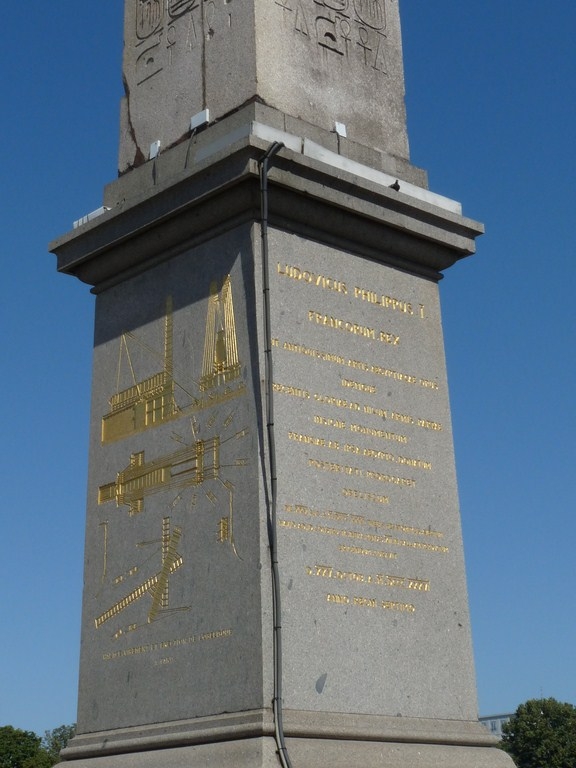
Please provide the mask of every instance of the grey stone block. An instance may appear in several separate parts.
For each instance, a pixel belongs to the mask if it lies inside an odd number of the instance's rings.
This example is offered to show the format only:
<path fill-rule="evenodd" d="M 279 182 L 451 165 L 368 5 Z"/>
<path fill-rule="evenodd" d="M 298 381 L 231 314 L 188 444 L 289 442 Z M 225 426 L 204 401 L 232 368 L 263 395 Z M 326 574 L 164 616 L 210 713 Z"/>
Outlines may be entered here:
<path fill-rule="evenodd" d="M 250 101 L 260 101 L 292 118 L 298 118 L 329 132 L 334 132 L 335 122 L 346 124 L 348 139 L 405 159 L 409 158 L 405 126 L 404 87 L 398 5 L 388 0 L 273 0 L 211 0 L 207 2 L 172 0 L 165 5 L 157 0 L 147 0 L 127 5 L 125 24 L 124 77 L 126 94 L 123 101 L 119 166 L 121 173 L 147 160 L 151 143 L 159 140 L 163 150 L 188 137 L 191 117 L 208 108 L 211 121 L 218 120 Z"/>

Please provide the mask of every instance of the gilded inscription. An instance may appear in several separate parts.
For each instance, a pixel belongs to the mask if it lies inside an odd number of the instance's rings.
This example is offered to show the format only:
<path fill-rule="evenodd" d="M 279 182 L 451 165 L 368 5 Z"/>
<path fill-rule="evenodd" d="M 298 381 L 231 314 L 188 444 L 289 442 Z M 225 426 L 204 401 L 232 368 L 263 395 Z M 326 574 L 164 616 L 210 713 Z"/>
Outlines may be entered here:
<path fill-rule="evenodd" d="M 313 358 L 328 363 L 333 363 L 350 367 L 350 368 L 385 377 L 396 381 L 429 389 L 439 390 L 438 382 L 375 364 L 343 357 L 343 356 L 307 346 L 303 344 L 287 341 L 281 343 L 277 339 L 278 343 L 274 345 L 287 351 Z M 342 329 L 369 339 L 377 339 L 375 329 L 357 324 L 350 324 L 349 328 L 343 327 Z M 319 315 L 318 323 L 330 327 L 338 328 L 338 320 L 319 313 L 315 313 L 311 310 L 309 314 L 309 321 L 316 322 L 315 314 Z M 393 345 L 400 342 L 400 338 L 391 334 L 389 339 L 378 337 L 380 341 L 384 341 Z M 332 319 L 336 324 L 331 326 Z"/>
<path fill-rule="evenodd" d="M 336 330 L 342 330 L 369 340 L 378 340 L 389 345 L 396 346 L 400 345 L 400 337 L 393 333 L 382 331 L 378 331 L 374 328 L 336 317 L 318 312 L 314 310 L 308 310 L 308 320 L 318 325 Z"/>
<path fill-rule="evenodd" d="M 142 655 L 160 651 L 172 650 L 192 645 L 201 642 L 227 638 L 232 636 L 232 629 L 221 629 L 187 637 L 145 644 L 111 652 L 104 653 L 102 657 L 104 661 L 111 661 L 123 658 Z"/>
<path fill-rule="evenodd" d="M 425 579 L 400 576 L 379 573 L 375 574 L 369 574 L 337 568 L 330 565 L 321 565 L 317 564 L 314 566 L 306 566 L 306 572 L 308 576 L 324 579 L 332 579 L 342 581 L 376 585 L 377 586 L 387 588 L 398 588 L 423 592 L 430 592 L 430 581 Z"/>
<path fill-rule="evenodd" d="M 354 297 L 375 306 L 410 316 L 418 317 L 422 320 L 425 316 L 425 308 L 423 304 L 419 304 L 415 307 L 411 302 L 384 294 L 378 293 L 372 290 L 356 286 L 353 293 Z"/>
<path fill-rule="evenodd" d="M 286 265 L 282 266 L 278 261 L 277 268 L 278 274 L 300 282 L 347 295 L 348 291 L 346 283 L 337 279 L 294 266 Z"/>
<path fill-rule="evenodd" d="M 314 423 L 320 425 L 329 427 L 333 427 L 339 429 L 346 429 L 346 422 L 342 420 L 323 417 L 324 416 L 315 415 L 313 418 Z"/>
<path fill-rule="evenodd" d="M 385 430 L 369 427 L 354 423 L 349 425 L 350 430 L 351 432 L 368 436 L 379 438 L 404 444 L 408 443 L 408 438 L 407 436 Z"/>
<path fill-rule="evenodd" d="M 353 514 L 327 509 L 322 510 L 311 507 L 304 504 L 285 504 L 285 513 L 314 518 L 320 518 L 352 524 L 362 527 L 367 527 L 376 529 L 396 532 L 419 537 L 428 538 L 440 539 L 444 538 L 444 533 L 430 528 L 423 528 L 399 522 L 385 522 L 359 514 Z"/>
<path fill-rule="evenodd" d="M 377 307 L 395 312 L 407 316 L 425 319 L 425 305 L 420 303 L 416 304 L 408 300 L 386 294 L 378 293 L 371 289 L 355 286 L 353 290 L 349 290 L 347 282 L 333 277 L 317 273 L 304 267 L 277 262 L 277 274 L 291 279 L 303 285 L 309 285 L 348 295 Z"/>
<path fill-rule="evenodd" d="M 336 473 L 342 473 L 351 476 L 363 477 L 383 482 L 394 484 L 400 487 L 416 487 L 416 481 L 412 478 L 406 478 L 398 476 L 394 476 L 347 465 L 343 465 L 333 462 L 328 462 L 310 458 L 308 461 L 308 465 L 313 468 Z"/>
<path fill-rule="evenodd" d="M 372 394 L 376 394 L 376 388 L 374 385 L 370 385 L 350 379 L 342 378 L 341 381 L 341 385 L 346 388 L 350 388 L 355 390 Z"/>
<path fill-rule="evenodd" d="M 397 559 L 398 555 L 394 552 L 389 552 L 381 550 L 375 550 L 362 547 L 345 545 L 341 544 L 338 548 L 340 552 L 348 553 L 365 556 L 369 556 L 392 560 Z"/>
<path fill-rule="evenodd" d="M 449 550 L 446 546 L 438 545 L 425 542 L 408 540 L 386 535 L 366 533 L 347 529 L 336 528 L 323 525 L 317 525 L 295 521 L 280 519 L 279 526 L 287 529 L 338 537 L 348 538 L 416 550 L 424 552 L 443 554 L 447 554 Z"/>
<path fill-rule="evenodd" d="M 346 498 L 352 498 L 364 501 L 368 501 L 379 504 L 390 504 L 390 497 L 361 490 L 348 488 L 342 488 L 342 495 Z"/>
<path fill-rule="evenodd" d="M 351 605 L 356 607 L 371 608 L 377 608 L 405 613 L 416 613 L 416 608 L 413 604 L 394 601 L 383 601 L 372 598 L 357 596 L 351 598 L 347 595 L 328 593 L 326 596 L 326 601 L 334 604 L 343 605 Z"/>

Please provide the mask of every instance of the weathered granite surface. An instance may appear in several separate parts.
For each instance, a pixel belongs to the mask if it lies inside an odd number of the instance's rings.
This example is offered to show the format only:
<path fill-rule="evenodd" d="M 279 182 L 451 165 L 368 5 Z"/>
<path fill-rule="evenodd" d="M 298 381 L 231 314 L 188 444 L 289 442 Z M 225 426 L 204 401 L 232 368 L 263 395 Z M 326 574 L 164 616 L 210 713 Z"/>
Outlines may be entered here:
<path fill-rule="evenodd" d="M 346 126 L 341 141 L 350 140 L 407 161 L 408 155 L 404 101 L 404 85 L 398 3 L 392 0 L 211 0 L 142 0 L 126 3 L 124 63 L 125 97 L 123 101 L 119 168 L 122 172 L 147 160 L 151 143 L 159 140 L 164 149 L 189 136 L 192 117 L 209 109 L 209 122 L 218 120 L 250 101 L 259 101 L 282 112 L 288 119 L 298 119 L 331 133 L 337 144 L 336 122 Z"/>

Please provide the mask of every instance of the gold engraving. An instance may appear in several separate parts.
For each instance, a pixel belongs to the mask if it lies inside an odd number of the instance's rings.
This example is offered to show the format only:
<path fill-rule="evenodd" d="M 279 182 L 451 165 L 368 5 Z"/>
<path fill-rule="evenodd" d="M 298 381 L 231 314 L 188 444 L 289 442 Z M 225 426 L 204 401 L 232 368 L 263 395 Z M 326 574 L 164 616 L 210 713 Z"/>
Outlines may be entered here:
<path fill-rule="evenodd" d="M 287 265 L 281 266 L 279 262 L 277 264 L 277 274 L 288 277 L 296 281 L 347 295 L 348 290 L 345 282 L 306 270 L 293 266 Z"/>
<path fill-rule="evenodd" d="M 330 405 L 341 408 L 348 409 L 355 411 L 360 411 L 361 407 L 359 403 L 346 400 L 346 399 L 318 393 L 314 393 L 313 398 L 316 402 L 326 405 Z"/>
<path fill-rule="evenodd" d="M 370 327 L 332 316 L 320 313 L 313 310 L 308 310 L 308 317 L 309 321 L 332 329 L 345 331 L 364 338 L 373 340 L 377 339 L 393 346 L 400 346 L 400 336 L 389 332 L 381 331 L 377 334 L 375 329 Z"/>
<path fill-rule="evenodd" d="M 162 545 L 162 569 L 158 577 L 158 581 L 154 591 L 152 605 L 148 614 L 148 622 L 154 621 L 161 610 L 166 610 L 169 606 L 169 577 L 172 572 L 183 563 L 182 557 L 177 553 L 176 549 L 181 537 L 181 528 L 175 527 L 173 533 L 170 535 L 170 525 L 168 517 L 163 520 Z"/>
<path fill-rule="evenodd" d="M 231 387 L 226 387 L 221 391 L 209 391 L 204 397 L 198 398 L 194 398 L 193 404 L 189 410 L 193 412 L 198 412 L 222 403 L 228 402 L 233 399 L 246 394 L 246 384 L 242 380 L 237 386 Z"/>
<path fill-rule="evenodd" d="M 282 346 L 284 350 L 293 352 L 318 359 L 326 362 L 330 362 L 340 364 L 346 364 L 345 358 L 339 355 L 333 354 L 316 349 L 308 347 L 302 344 L 285 341 Z"/>
<path fill-rule="evenodd" d="M 373 528 L 376 530 L 382 529 L 388 531 L 392 531 L 427 538 L 432 538 L 441 539 L 445 536 L 442 532 L 434 530 L 430 528 L 422 528 L 395 522 L 385 522 L 357 514 L 346 513 L 329 509 L 321 510 L 315 509 L 303 504 L 285 504 L 284 507 L 286 513 L 307 517 L 327 519 L 341 522 L 345 522 L 363 527 Z"/>
<path fill-rule="evenodd" d="M 426 429 L 436 431 L 441 431 L 443 428 L 442 424 L 437 422 L 421 419 L 417 419 L 417 426 Z"/>
<path fill-rule="evenodd" d="M 382 609 L 401 612 L 416 613 L 416 608 L 413 604 L 396 602 L 392 601 L 382 601 L 380 605 Z"/>
<path fill-rule="evenodd" d="M 105 521 L 99 524 L 103 531 L 103 566 L 101 579 L 101 583 L 105 582 L 107 575 L 107 569 L 108 547 L 108 521 Z"/>
<path fill-rule="evenodd" d="M 397 559 L 397 553 L 394 553 L 381 550 L 375 550 L 359 547 L 344 545 L 340 545 L 338 549 L 343 552 L 365 556 L 371 556 L 386 559 Z"/>
<path fill-rule="evenodd" d="M 380 573 L 374 574 L 367 574 L 354 571 L 342 570 L 330 565 L 315 565 L 314 567 L 306 566 L 306 574 L 312 577 L 350 582 L 370 584 L 386 588 L 400 588 L 425 592 L 430 592 L 430 580 L 411 578 L 386 574 L 386 575 Z"/>
<path fill-rule="evenodd" d="M 166 305 L 164 341 L 164 365 L 161 371 L 141 381 L 137 382 L 128 344 L 128 338 L 139 344 L 139 339 L 134 334 L 126 332 L 122 334 L 120 348 L 120 357 L 118 365 L 118 377 L 119 377 L 123 351 L 125 355 L 134 381 L 132 386 L 118 392 L 109 399 L 110 411 L 102 419 L 102 434 L 101 439 L 103 443 L 113 442 L 174 419 L 180 415 L 174 396 L 173 361 L 173 333 L 172 300 L 169 296 Z"/>
<path fill-rule="evenodd" d="M 116 392 L 110 399 L 110 411 L 102 418 L 102 442 L 107 444 L 178 418 L 187 413 L 194 413 L 231 400 L 246 393 L 246 383 L 240 380 L 241 368 L 238 354 L 237 335 L 232 295 L 232 282 L 229 274 L 223 281 L 222 290 L 218 293 L 216 281 L 211 284 L 206 323 L 202 374 L 199 384 L 202 396 L 196 397 L 173 379 L 173 313 L 171 296 L 167 298 L 164 322 L 164 350 L 162 356 L 144 343 L 136 334 L 125 332 L 121 336 L 118 369 L 118 382 L 122 361 L 126 359 L 133 383 L 130 387 Z M 132 344 L 137 344 L 153 357 L 164 357 L 162 370 L 145 379 L 137 380 L 130 349 Z M 188 397 L 187 405 L 180 407 L 176 404 L 175 395 L 176 387 Z"/>
<path fill-rule="evenodd" d="M 412 458 L 401 456 L 397 456 L 396 459 L 397 463 L 415 468 L 426 470 L 431 470 L 432 466 L 431 462 L 420 459 Z"/>
<path fill-rule="evenodd" d="M 95 619 L 96 628 L 101 627 L 104 623 L 117 616 L 135 602 L 148 594 L 152 597 L 152 605 L 148 613 L 148 624 L 156 619 L 161 611 L 168 608 L 168 587 L 169 577 L 183 565 L 183 557 L 177 553 L 176 548 L 181 537 L 181 528 L 175 527 L 171 534 L 169 518 L 164 518 L 162 525 L 161 551 L 162 555 L 162 566 L 160 571 L 139 585 L 128 594 L 118 601 L 109 609 Z"/>
<path fill-rule="evenodd" d="M 308 320 L 313 323 L 337 330 L 342 330 L 364 338 L 373 340 L 377 338 L 375 329 L 370 327 L 317 312 L 313 310 L 308 310 Z"/>
<path fill-rule="evenodd" d="M 377 429 L 358 424 L 350 424 L 349 427 L 352 432 L 369 436 L 397 442 L 404 444 L 408 443 L 408 437 L 404 435 L 398 434 L 387 430 Z"/>
<path fill-rule="evenodd" d="M 289 395 L 305 399 L 310 399 L 310 392 L 306 390 L 296 387 L 281 384 L 277 383 L 273 383 L 273 391 L 283 394 Z"/>
<path fill-rule="evenodd" d="M 338 429 L 346 429 L 346 422 L 342 420 L 327 418 L 318 415 L 314 415 L 313 419 L 314 423 L 319 425 L 337 428 Z"/>
<path fill-rule="evenodd" d="M 221 384 L 226 384 L 239 378 L 241 371 L 241 366 L 238 356 L 237 337 L 232 295 L 231 277 L 227 275 L 223 282 L 222 291 L 218 292 L 217 283 L 213 282 L 210 287 L 210 295 L 207 315 L 202 376 L 200 380 L 200 389 L 205 391 Z"/>
<path fill-rule="evenodd" d="M 219 543 L 221 543 L 229 541 L 229 535 L 230 537 L 229 528 L 229 521 L 227 517 L 223 517 L 225 518 L 221 518 L 219 525 L 218 539 Z"/>
<path fill-rule="evenodd" d="M 380 504 L 389 504 L 389 497 L 355 489 L 343 488 L 342 491 L 342 495 L 347 498 L 356 498 L 365 501 L 369 501 Z"/>
<path fill-rule="evenodd" d="M 426 379 L 425 379 L 420 378 L 419 381 L 420 386 L 421 386 L 428 389 L 437 390 L 439 389 L 439 386 L 437 382 Z"/>
<path fill-rule="evenodd" d="M 350 603 L 349 597 L 345 595 L 333 594 L 327 594 L 326 597 L 327 602 L 346 605 Z"/>
<path fill-rule="evenodd" d="M 130 515 L 139 514 L 143 509 L 145 496 L 170 488 L 180 488 L 200 485 L 206 480 L 218 477 L 220 465 L 220 440 L 217 436 L 206 440 L 198 440 L 193 444 L 164 457 L 146 463 L 144 451 L 132 454 L 128 467 L 118 473 L 116 481 L 99 487 L 98 504 L 115 501 L 117 506 L 128 505 Z"/>
<path fill-rule="evenodd" d="M 387 378 L 409 384 L 417 384 L 417 379 L 415 376 L 380 366 L 375 364 L 371 364 L 356 360 L 349 359 L 346 363 L 347 366 L 357 370 L 361 370 L 386 377 Z"/>
<path fill-rule="evenodd" d="M 372 598 L 354 597 L 353 600 L 353 605 L 358 606 L 372 608 L 378 608 L 378 601 Z"/>
<path fill-rule="evenodd" d="M 388 452 L 360 446 L 351 443 L 347 443 L 342 446 L 342 450 L 348 453 L 373 459 L 377 459 L 425 470 L 431 470 L 432 466 L 431 462 L 419 459 L 400 456 L 396 456 Z"/>
<path fill-rule="evenodd" d="M 426 592 L 430 591 L 430 583 L 428 580 L 416 579 L 408 579 L 408 583 L 407 588 L 413 590 L 422 591 Z"/>
<path fill-rule="evenodd" d="M 400 344 L 400 338 L 398 335 L 388 332 L 380 331 L 379 336 L 380 341 L 391 345 L 396 346 Z"/>
<path fill-rule="evenodd" d="M 391 536 L 376 534 L 372 534 L 345 529 L 335 528 L 323 525 L 317 525 L 280 519 L 279 526 L 287 529 L 345 538 L 349 538 L 411 549 L 432 553 L 447 554 L 449 551 L 448 547 L 417 541 L 412 541 Z"/>
<path fill-rule="evenodd" d="M 415 487 L 417 482 L 413 479 L 390 475 L 347 465 L 342 465 L 337 463 L 318 460 L 313 458 L 308 458 L 308 465 L 313 468 L 336 473 L 341 473 L 353 476 L 359 476 L 397 485 L 401 487 Z"/>
<path fill-rule="evenodd" d="M 102 657 L 103 661 L 110 661 L 128 657 L 137 656 L 159 651 L 164 651 L 170 649 L 187 647 L 196 643 L 232 637 L 233 629 L 223 629 L 204 633 L 200 635 L 193 635 L 182 638 L 140 645 L 116 651 L 104 653 Z"/>
<path fill-rule="evenodd" d="M 317 565 L 313 568 L 307 565 L 306 570 L 308 575 L 323 578 L 331 578 L 343 580 L 356 581 L 364 582 L 365 580 L 364 575 L 352 572 L 345 572 L 337 570 L 330 566 Z"/>
<path fill-rule="evenodd" d="M 228 495 L 228 514 L 220 519 L 218 527 L 218 537 L 217 539 L 219 543 L 228 543 L 236 557 L 241 560 L 241 558 L 237 550 L 234 535 L 234 509 L 233 505 L 234 493 L 234 485 L 229 481 L 223 481 L 219 478 Z"/>
<path fill-rule="evenodd" d="M 375 394 L 377 390 L 375 386 L 366 384 L 353 380 L 342 378 L 341 381 L 341 385 L 344 387 L 351 388 L 358 391 L 366 392 L 371 394 Z"/>
<path fill-rule="evenodd" d="M 339 355 L 330 353 L 298 343 L 287 341 L 282 342 L 282 349 L 326 362 L 347 366 L 356 370 L 360 370 L 378 375 L 408 384 L 422 386 L 429 389 L 425 379 L 419 379 L 413 375 L 388 368 L 379 365 L 351 359 L 347 359 Z"/>
<path fill-rule="evenodd" d="M 355 596 L 351 599 L 348 595 L 332 594 L 327 594 L 326 597 L 327 602 L 342 605 L 350 605 L 362 608 L 387 610 L 404 613 L 416 613 L 416 608 L 413 604 L 400 602 L 379 600 L 362 596 Z"/>
<path fill-rule="evenodd" d="M 291 440 L 308 445 L 313 445 L 319 447 L 324 447 L 335 450 L 340 450 L 339 442 L 317 437 L 289 431 L 287 437 Z"/>
<path fill-rule="evenodd" d="M 382 294 L 379 294 L 371 290 L 358 287 L 354 287 L 354 297 L 363 301 L 382 308 L 387 309 L 414 317 L 415 313 L 412 304 L 408 301 Z"/>

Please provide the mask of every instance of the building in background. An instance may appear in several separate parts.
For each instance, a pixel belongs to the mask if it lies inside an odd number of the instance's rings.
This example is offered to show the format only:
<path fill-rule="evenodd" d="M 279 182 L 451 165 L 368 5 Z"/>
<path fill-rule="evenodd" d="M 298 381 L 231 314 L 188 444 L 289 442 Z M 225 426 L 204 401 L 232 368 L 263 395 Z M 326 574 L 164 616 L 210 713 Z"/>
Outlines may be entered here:
<path fill-rule="evenodd" d="M 480 722 L 488 729 L 490 733 L 500 739 L 502 738 L 502 726 L 511 719 L 514 713 L 507 714 L 491 715 L 479 718 Z"/>

